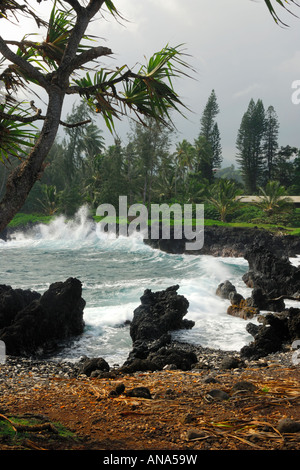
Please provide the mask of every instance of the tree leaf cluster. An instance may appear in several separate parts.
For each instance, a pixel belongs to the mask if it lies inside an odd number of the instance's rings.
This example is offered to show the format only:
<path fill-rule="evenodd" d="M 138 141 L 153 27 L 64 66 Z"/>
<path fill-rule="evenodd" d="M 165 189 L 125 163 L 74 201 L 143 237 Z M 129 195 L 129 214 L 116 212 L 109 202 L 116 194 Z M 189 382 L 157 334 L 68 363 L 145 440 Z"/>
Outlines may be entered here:
<path fill-rule="evenodd" d="M 126 173 L 129 181 L 135 171 L 140 175 L 143 182 L 142 199 L 149 203 L 156 192 L 162 197 L 179 197 L 183 200 L 195 201 L 202 197 L 206 183 L 213 184 L 215 171 L 219 168 L 222 160 L 220 134 L 216 118 L 219 111 L 215 94 L 211 95 L 203 114 L 201 132 L 193 145 L 183 142 L 175 158 L 154 152 L 146 156 L 140 148 L 138 158 L 146 170 L 132 164 L 132 155 L 117 148 L 110 149 L 113 158 L 106 160 L 101 152 L 83 157 L 79 144 L 89 135 L 77 130 L 84 122 L 63 123 L 61 118 L 64 101 L 68 95 L 80 97 L 97 113 L 102 116 L 108 129 L 113 133 L 116 120 L 126 116 L 132 117 L 146 127 L 152 120 L 166 128 L 173 128 L 172 113 L 187 109 L 173 87 L 178 78 L 188 76 L 191 71 L 181 44 L 172 48 L 169 44 L 151 56 L 147 63 L 134 70 L 126 63 L 112 70 L 99 64 L 98 60 L 113 55 L 112 50 L 102 45 L 98 39 L 89 35 L 88 28 L 92 21 L 101 21 L 103 6 L 117 21 L 122 17 L 112 0 L 54 0 L 49 20 L 45 21 L 39 16 L 28 1 L 2 0 L 0 4 L 0 21 L 15 23 L 21 20 L 23 16 L 31 18 L 47 34 L 43 40 L 29 34 L 20 41 L 0 37 L 0 83 L 5 85 L 5 100 L 1 99 L 0 110 L 0 161 L 11 164 L 12 170 L 7 177 L 6 190 L 0 202 L 0 231 L 4 229 L 23 205 L 34 186 L 43 176 L 51 148 L 55 148 L 55 140 L 60 126 L 65 125 L 70 130 L 66 158 L 60 156 L 60 163 L 67 166 L 72 184 L 66 184 L 59 194 L 65 194 L 65 200 L 73 200 L 77 185 L 74 178 L 82 181 L 81 173 L 87 175 L 89 166 L 94 172 L 89 175 L 91 188 L 93 179 L 100 181 L 103 189 L 103 162 L 115 162 L 116 173 Z M 256 191 L 262 173 L 261 148 L 263 111 L 262 103 L 252 104 L 253 109 L 244 116 L 238 139 L 241 166 L 246 186 L 252 191 Z M 298 4 L 293 0 L 265 0 L 266 5 L 275 22 L 284 24 L 275 9 L 276 5 L 294 14 L 290 9 Z M 28 104 L 19 100 L 18 93 L 22 88 L 33 97 L 40 96 L 36 89 L 47 94 L 45 110 L 36 108 L 33 98 Z M 274 153 L 276 146 L 271 145 L 268 149 L 269 179 L 273 174 Z M 50 189 L 43 193 L 52 207 L 57 191 Z M 286 169 L 287 157 L 283 150 L 280 157 L 278 151 L 276 157 Z M 130 154 L 136 155 L 136 141 L 130 143 Z M 91 125 L 88 129 L 90 138 L 98 132 Z M 43 0 L 37 0 L 37 8 L 43 9 Z M 16 166 L 14 157 L 22 162 Z M 41 128 L 38 133 L 35 127 L 38 123 Z M 159 181 L 163 191 L 157 190 Z M 71 155 L 72 147 L 77 151 Z M 176 158 L 181 159 L 180 165 Z"/>
<path fill-rule="evenodd" d="M 42 129 L 33 141 L 21 166 L 14 166 L 9 176 L 5 194 L 0 203 L 0 230 L 4 228 L 24 203 L 35 182 L 40 179 L 45 168 L 45 161 L 53 144 L 60 126 L 67 124 L 61 121 L 62 108 L 67 95 L 78 96 L 103 118 L 109 130 L 113 132 L 116 119 L 121 119 L 124 115 L 134 118 L 145 125 L 148 117 L 166 126 L 172 126 L 171 115 L 172 111 L 181 112 L 185 107 L 174 88 L 174 81 L 180 77 L 185 76 L 190 69 L 181 46 L 172 47 L 167 45 L 161 51 L 155 52 L 145 64 L 134 70 L 127 64 L 120 65 L 113 70 L 98 63 L 98 59 L 114 54 L 109 48 L 102 45 L 99 39 L 89 35 L 88 28 L 92 21 L 100 21 L 103 6 L 117 21 L 121 16 L 112 0 L 92 0 L 88 3 L 77 0 L 55 0 L 48 22 L 42 21 L 27 2 L 4 1 L 0 5 L 0 21 L 18 21 L 21 15 L 30 16 L 46 34 L 44 39 L 28 34 L 20 41 L 0 37 L 0 82 L 5 85 L 5 101 L 0 108 L 0 159 L 9 160 L 15 156 L 21 158 L 23 150 L 19 144 L 21 140 L 34 135 L 23 128 L 25 123 L 29 127 L 39 123 Z M 18 91 L 23 88 L 33 96 L 40 96 L 41 91 L 47 94 L 45 111 L 36 108 L 33 99 L 29 105 L 18 100 Z M 43 2 L 38 0 L 39 8 L 43 8 Z M 75 128 L 81 122 L 71 124 Z"/>

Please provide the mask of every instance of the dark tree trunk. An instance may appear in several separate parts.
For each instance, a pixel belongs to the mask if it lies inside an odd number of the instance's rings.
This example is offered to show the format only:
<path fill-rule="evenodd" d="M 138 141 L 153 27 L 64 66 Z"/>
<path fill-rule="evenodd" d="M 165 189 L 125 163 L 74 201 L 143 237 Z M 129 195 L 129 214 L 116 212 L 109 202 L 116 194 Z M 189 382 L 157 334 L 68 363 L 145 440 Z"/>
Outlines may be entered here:
<path fill-rule="evenodd" d="M 22 57 L 14 53 L 0 36 L 0 51 L 6 59 L 19 67 L 27 75 L 36 81 L 48 93 L 48 107 L 41 133 L 34 147 L 28 156 L 8 177 L 5 194 L 0 203 L 0 234 L 5 228 L 24 204 L 28 195 L 34 184 L 42 175 L 45 167 L 44 162 L 54 142 L 58 129 L 65 95 L 69 86 L 69 78 L 73 71 L 87 62 L 103 55 L 112 53 L 109 49 L 101 47 L 91 49 L 77 56 L 78 47 L 89 23 L 103 5 L 104 0 L 92 0 L 85 9 L 77 0 L 66 0 L 77 13 L 77 19 L 64 52 L 61 62 L 55 73 L 43 75 L 40 71 Z"/>
<path fill-rule="evenodd" d="M 53 85 L 49 97 L 48 109 L 46 118 L 39 139 L 26 160 L 16 167 L 9 176 L 6 185 L 6 192 L 0 204 L 0 232 L 4 230 L 9 223 L 24 204 L 28 195 L 36 181 L 42 176 L 44 168 L 44 162 L 54 142 L 60 122 L 61 112 L 64 98 L 64 94 L 59 87 Z"/>

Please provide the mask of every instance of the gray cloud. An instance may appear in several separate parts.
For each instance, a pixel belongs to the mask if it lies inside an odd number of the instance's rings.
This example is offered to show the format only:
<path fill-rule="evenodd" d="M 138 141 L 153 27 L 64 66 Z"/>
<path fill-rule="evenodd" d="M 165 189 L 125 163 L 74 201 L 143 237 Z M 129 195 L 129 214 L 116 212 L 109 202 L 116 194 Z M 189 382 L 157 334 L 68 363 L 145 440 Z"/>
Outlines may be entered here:
<path fill-rule="evenodd" d="M 220 108 L 218 120 L 222 141 L 224 157 L 224 164 L 235 163 L 235 140 L 242 116 L 248 106 L 250 99 L 262 99 L 265 106 L 273 105 L 278 115 L 280 124 L 280 144 L 300 147 L 299 119 L 300 115 L 300 105 L 292 104 L 292 82 L 300 78 L 300 20 L 289 15 L 284 15 L 283 19 L 289 23 L 290 28 L 280 28 L 272 19 L 263 1 L 239 0 L 190 0 L 186 3 L 179 0 L 117 0 L 116 5 L 127 21 L 120 23 L 111 18 L 108 14 L 91 25 L 90 32 L 101 38 L 114 52 L 114 58 L 103 60 L 103 65 L 112 66 L 126 64 L 131 67 L 145 61 L 144 56 L 149 57 L 168 43 L 173 47 L 184 42 L 190 65 L 196 70 L 193 79 L 180 79 L 176 81 L 176 89 L 191 111 L 186 113 L 187 119 L 174 115 L 174 118 L 178 131 L 178 140 L 185 138 L 191 141 L 198 136 L 201 114 L 212 89 L 215 89 Z M 125 138 L 129 128 L 128 120 L 115 124 L 120 136 Z M 26 22 L 22 22 L 19 33 L 23 35 L 31 31 Z M 104 130 L 104 134 L 108 143 L 113 142 L 108 132 Z M 70 111 L 70 103 L 66 102 L 65 112 Z M 7 30 L 1 30 L 1 34 L 7 38 Z M 103 122 L 99 121 L 101 125 L 105 129 Z"/>
<path fill-rule="evenodd" d="M 116 61 L 130 65 L 143 60 L 144 55 L 148 56 L 168 43 L 176 45 L 184 42 L 189 58 L 189 62 L 196 72 L 192 80 L 185 79 L 176 81 L 176 88 L 183 100 L 191 110 L 186 120 L 179 116 L 175 118 L 179 139 L 186 138 L 191 141 L 198 135 L 200 117 L 211 90 L 215 89 L 220 107 L 220 114 L 218 118 L 223 147 L 225 164 L 235 162 L 235 140 L 242 116 L 248 106 L 250 99 L 262 99 L 265 106 L 273 105 L 277 112 L 280 123 L 280 144 L 300 146 L 299 123 L 300 109 L 291 102 L 292 82 L 300 78 L 300 20 L 288 15 L 283 15 L 283 19 L 289 22 L 290 28 L 280 28 L 271 18 L 264 3 L 247 0 L 193 0 L 183 3 L 179 0 L 170 0 L 162 2 L 158 0 L 131 1 L 119 0 L 118 5 L 119 9 L 131 22 L 123 28 L 110 22 L 105 25 L 104 35 L 116 53 Z M 119 126 L 120 134 L 124 135 L 128 126 L 126 122 Z"/>

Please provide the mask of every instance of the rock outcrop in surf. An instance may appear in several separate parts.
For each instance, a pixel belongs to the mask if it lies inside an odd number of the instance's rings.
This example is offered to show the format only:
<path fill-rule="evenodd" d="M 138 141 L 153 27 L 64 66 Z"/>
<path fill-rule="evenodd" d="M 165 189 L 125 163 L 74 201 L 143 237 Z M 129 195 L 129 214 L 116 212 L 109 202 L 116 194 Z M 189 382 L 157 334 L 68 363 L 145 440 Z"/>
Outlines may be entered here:
<path fill-rule="evenodd" d="M 246 319 L 256 318 L 260 324 L 249 323 L 245 329 L 255 338 L 250 344 L 243 347 L 240 352 L 242 358 L 256 359 L 282 350 L 286 347 L 290 347 L 294 341 L 300 340 L 300 309 L 294 307 L 286 308 L 285 299 L 300 301 L 300 267 L 294 267 L 286 256 L 280 256 L 269 250 L 261 241 L 248 247 L 245 257 L 249 264 L 249 270 L 243 277 L 245 284 L 252 289 L 251 295 L 246 299 L 237 292 L 235 287 L 227 280 L 218 286 L 216 294 L 225 299 L 230 300 L 231 304 L 228 308 L 227 313 Z"/>
<path fill-rule="evenodd" d="M 7 355 L 16 356 L 30 356 L 56 349 L 59 342 L 82 334 L 84 328 L 83 313 L 85 302 L 82 296 L 82 284 L 77 278 L 70 278 L 65 281 L 51 284 L 48 290 L 42 295 L 34 291 L 10 288 L 12 286 L 0 285 L 0 340 L 4 342 Z"/>
<path fill-rule="evenodd" d="M 130 327 L 130 333 L 133 343 L 132 349 L 127 359 L 122 368 L 123 371 L 133 372 L 137 370 L 160 370 L 168 365 L 174 368 L 188 370 L 198 361 L 194 351 L 184 350 L 179 346 L 172 342 L 171 332 L 175 330 L 185 329 L 189 329 L 194 326 L 194 322 L 183 317 L 187 314 L 189 304 L 188 300 L 183 296 L 176 293 L 180 286 L 176 285 L 161 291 L 153 292 L 149 289 L 145 290 L 141 300 L 141 304 L 135 309 L 132 321 Z"/>

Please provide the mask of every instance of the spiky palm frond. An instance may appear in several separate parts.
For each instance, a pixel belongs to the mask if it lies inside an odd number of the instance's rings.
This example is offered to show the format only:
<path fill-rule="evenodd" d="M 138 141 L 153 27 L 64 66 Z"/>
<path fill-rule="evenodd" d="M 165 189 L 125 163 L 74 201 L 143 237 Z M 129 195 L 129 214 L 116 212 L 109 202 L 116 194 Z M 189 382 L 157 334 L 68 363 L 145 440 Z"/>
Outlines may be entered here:
<path fill-rule="evenodd" d="M 294 16 L 297 16 L 288 8 L 291 4 L 291 6 L 295 6 L 299 7 L 300 6 L 299 2 L 292 0 L 264 0 L 267 7 L 272 16 L 276 23 L 286 26 L 286 24 L 281 20 L 279 16 L 276 12 L 274 7 L 273 4 L 275 2 L 280 6 L 290 13 Z"/>
<path fill-rule="evenodd" d="M 62 58 L 75 24 L 76 18 L 73 10 L 70 10 L 57 8 L 57 3 L 55 0 L 48 23 L 46 24 L 47 28 L 46 37 L 44 41 L 29 40 L 30 37 L 37 36 L 37 34 L 26 34 L 21 41 L 8 41 L 8 44 L 18 45 L 17 54 L 27 61 L 30 62 L 39 70 L 47 73 L 52 70 L 56 70 L 61 62 Z M 19 67 L 12 66 L 17 77 L 20 74 L 22 78 L 29 79 L 22 72 Z M 78 53 L 82 52 L 89 47 L 81 43 L 78 47 Z M 86 35 L 81 39 L 91 41 L 94 37 Z"/>
<path fill-rule="evenodd" d="M 92 79 L 88 72 L 84 78 L 75 81 L 81 93 L 85 95 L 89 103 L 96 108 L 96 112 L 101 113 L 109 129 L 113 132 L 114 126 L 114 118 L 118 118 L 122 115 L 129 115 L 133 113 L 142 124 L 146 118 L 150 117 L 165 125 L 171 125 L 171 111 L 175 110 L 181 112 L 179 106 L 185 107 L 173 87 L 173 80 L 182 75 L 187 75 L 184 70 L 189 68 L 182 58 L 183 54 L 179 47 L 171 48 L 167 46 L 163 50 L 156 53 L 151 57 L 147 64 L 140 67 L 138 71 L 134 72 L 125 65 L 115 71 L 99 70 Z M 121 84 L 121 90 L 116 89 Z"/>
<path fill-rule="evenodd" d="M 173 80 L 185 74 L 184 69 L 189 67 L 182 58 L 184 53 L 180 50 L 181 46 L 173 47 L 166 46 L 162 51 L 156 52 L 150 59 L 147 65 L 142 66 L 133 80 L 125 81 L 124 86 L 124 95 L 126 105 L 142 115 L 149 116 L 165 124 L 171 121 L 170 111 L 175 110 L 181 112 L 178 106 L 184 106 L 174 89 L 173 84 Z"/>
<path fill-rule="evenodd" d="M 0 119 L 0 162 L 10 161 L 10 157 L 15 157 L 19 158 L 28 154 L 28 147 L 32 148 L 34 144 L 33 141 L 36 136 L 36 129 L 32 124 L 30 125 L 20 122 L 16 122 L 6 118 Z M 5 111 L 5 115 L 11 115 L 18 113 L 24 116 L 29 115 L 23 108 L 22 110 L 21 105 L 12 106 L 7 109 L 4 109 L 8 106 L 4 104 L 0 106 L 0 117 L 1 115 L 1 111 Z M 34 127 L 35 132 L 32 131 Z"/>
<path fill-rule="evenodd" d="M 28 17 L 32 17 L 36 22 L 38 26 L 45 26 L 46 22 L 37 15 L 34 10 L 29 7 L 27 0 L 25 0 L 20 3 L 15 0 L 1 0 L 0 5 L 0 21 L 2 18 L 12 22 L 15 20 L 18 21 L 18 15 L 23 15 Z"/>
<path fill-rule="evenodd" d="M 254 204 L 261 209 L 268 215 L 271 215 L 275 213 L 279 213 L 288 209 L 292 207 L 292 201 L 286 194 L 285 188 L 281 185 L 279 181 L 269 181 L 265 188 L 259 187 L 259 200 Z"/>
<path fill-rule="evenodd" d="M 43 59 L 51 69 L 57 69 L 57 68 L 61 61 L 69 40 L 71 34 L 75 25 L 76 17 L 73 10 L 62 9 L 56 8 L 56 1 L 50 15 L 46 38 L 41 44 L 37 43 L 36 46 L 36 51 L 37 55 L 41 55 Z M 77 52 L 80 53 L 89 47 L 82 44 L 79 44 Z M 92 40 L 92 36 L 84 36 L 82 40 Z"/>
<path fill-rule="evenodd" d="M 211 203 L 220 214 L 220 220 L 225 223 L 227 215 L 234 209 L 238 206 L 241 194 L 241 190 L 237 187 L 236 183 L 225 179 L 221 178 L 217 181 L 209 188 L 206 200 Z"/>

